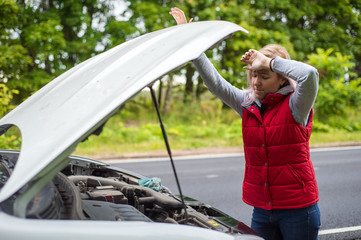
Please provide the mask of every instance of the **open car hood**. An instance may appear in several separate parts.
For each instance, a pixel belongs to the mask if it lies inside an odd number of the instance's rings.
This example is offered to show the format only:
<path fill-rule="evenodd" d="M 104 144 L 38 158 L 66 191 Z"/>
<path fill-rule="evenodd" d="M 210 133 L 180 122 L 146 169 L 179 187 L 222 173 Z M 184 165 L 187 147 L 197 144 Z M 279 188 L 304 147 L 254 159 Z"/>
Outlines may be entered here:
<path fill-rule="evenodd" d="M 248 32 L 236 24 L 223 21 L 205 21 L 171 27 L 137 37 L 92 58 L 72 68 L 49 83 L 0 120 L 0 133 L 3 134 L 11 125 L 16 125 L 20 130 L 22 137 L 22 143 L 20 155 L 12 175 L 0 191 L 0 202 L 5 200 L 28 184 L 32 185 L 44 179 L 50 179 L 67 164 L 64 159 L 75 149 L 76 145 L 101 125 L 116 111 L 119 106 L 145 87 L 175 68 L 196 58 L 210 47 L 232 33 L 238 31 Z"/>

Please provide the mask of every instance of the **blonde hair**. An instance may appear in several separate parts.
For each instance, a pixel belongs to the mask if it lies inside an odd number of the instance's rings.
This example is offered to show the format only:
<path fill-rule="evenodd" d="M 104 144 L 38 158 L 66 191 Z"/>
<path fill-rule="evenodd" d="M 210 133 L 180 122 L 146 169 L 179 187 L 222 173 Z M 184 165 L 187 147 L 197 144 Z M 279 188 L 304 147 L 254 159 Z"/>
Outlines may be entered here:
<path fill-rule="evenodd" d="M 278 56 L 285 59 L 291 59 L 289 54 L 287 50 L 283 47 L 279 45 L 275 44 L 271 44 L 264 46 L 262 49 L 258 50 L 267 57 L 272 58 L 274 58 Z M 242 106 L 247 106 L 251 104 L 255 101 L 256 97 L 254 91 L 251 81 L 251 71 L 248 71 L 247 76 L 247 83 L 248 87 L 246 90 L 246 94 L 248 95 L 248 99 L 244 102 L 243 101 Z M 277 74 L 279 78 L 283 78 L 287 80 L 283 86 L 290 85 L 294 91 L 296 85 L 296 81 L 285 76 L 277 73 Z"/>

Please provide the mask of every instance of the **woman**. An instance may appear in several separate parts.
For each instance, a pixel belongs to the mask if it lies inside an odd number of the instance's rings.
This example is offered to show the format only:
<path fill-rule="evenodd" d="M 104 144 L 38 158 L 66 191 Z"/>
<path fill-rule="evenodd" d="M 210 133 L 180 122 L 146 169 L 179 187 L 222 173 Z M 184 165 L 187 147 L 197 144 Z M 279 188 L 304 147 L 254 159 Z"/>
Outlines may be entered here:
<path fill-rule="evenodd" d="M 290 239 L 294 240 L 317 239 L 320 222 L 320 213 L 317 203 L 319 199 L 317 185 L 314 170 L 310 159 L 309 142 L 312 126 L 313 111 L 312 107 L 316 98 L 318 87 L 318 71 L 310 65 L 291 60 L 289 54 L 283 47 L 276 45 L 268 45 L 258 51 L 251 49 L 243 55 L 240 61 L 248 65 L 244 67 L 248 72 L 248 90 L 241 90 L 233 86 L 223 79 L 204 54 L 193 61 L 208 89 L 225 103 L 238 112 L 242 119 L 242 126 L 246 167 L 243 185 L 243 201 L 254 207 L 251 226 L 257 233 L 266 239 Z M 179 8 L 172 8 L 170 13 L 176 20 L 178 25 L 187 23 L 184 13 Z"/>

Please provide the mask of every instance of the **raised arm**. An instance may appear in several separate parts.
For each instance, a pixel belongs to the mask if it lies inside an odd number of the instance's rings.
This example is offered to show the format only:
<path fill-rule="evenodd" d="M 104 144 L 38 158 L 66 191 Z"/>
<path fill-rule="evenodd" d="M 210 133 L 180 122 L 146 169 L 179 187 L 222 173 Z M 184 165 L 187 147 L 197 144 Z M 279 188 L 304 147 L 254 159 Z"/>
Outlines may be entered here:
<path fill-rule="evenodd" d="M 226 104 L 238 112 L 241 117 L 243 110 L 242 104 L 247 98 L 245 91 L 239 89 L 233 86 L 228 82 L 221 76 L 213 65 L 209 60 L 204 53 L 202 55 L 193 61 L 193 62 L 205 84 L 210 91 Z M 177 8 L 172 8 L 170 13 L 176 20 L 178 25 L 187 23 L 187 21 L 184 13 L 181 9 Z M 193 21 L 191 19 L 189 22 Z"/>
<path fill-rule="evenodd" d="M 249 64 L 243 68 L 250 70 L 257 70 L 269 69 L 280 74 L 288 77 L 296 81 L 297 83 L 295 91 L 291 96 L 289 101 L 291 111 L 294 118 L 298 123 L 304 126 L 308 125 L 309 115 L 316 98 L 318 89 L 318 71 L 313 67 L 304 63 L 292 60 L 284 59 L 280 57 L 276 57 L 273 62 L 271 58 L 270 58 L 255 50 L 251 49 L 242 57 L 241 62 Z"/>
<path fill-rule="evenodd" d="M 319 78 L 317 69 L 307 64 L 293 60 L 289 60 L 278 57 L 277 56 L 273 63 L 272 67 L 275 72 L 282 74 L 288 77 L 297 81 L 295 92 L 291 95 L 290 100 L 290 106 L 294 119 L 300 124 L 304 126 L 308 124 L 309 119 L 309 115 L 315 101 L 317 95 Z"/>
<path fill-rule="evenodd" d="M 240 90 L 232 85 L 221 76 L 209 60 L 204 53 L 198 58 L 194 60 L 192 60 L 205 84 L 209 90 L 211 92 L 215 95 L 226 104 L 232 108 L 242 117 L 243 108 L 242 103 L 247 99 L 247 95 L 244 90 Z"/>

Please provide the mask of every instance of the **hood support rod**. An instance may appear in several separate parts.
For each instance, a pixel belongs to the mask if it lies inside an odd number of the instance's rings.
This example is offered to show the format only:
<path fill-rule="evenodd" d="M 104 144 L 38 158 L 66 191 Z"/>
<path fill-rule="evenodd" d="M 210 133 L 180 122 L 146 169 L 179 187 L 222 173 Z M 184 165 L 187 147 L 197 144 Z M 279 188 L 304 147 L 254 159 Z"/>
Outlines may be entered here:
<path fill-rule="evenodd" d="M 167 136 L 162 120 L 160 113 L 159 108 L 154 91 L 151 84 L 149 87 L 154 105 L 156 109 L 160 125 L 163 136 L 164 141 L 170 158 L 172 167 L 175 177 L 178 189 L 182 203 L 184 211 L 185 211 L 185 219 L 186 217 L 185 224 L 189 223 L 188 222 L 188 218 L 187 207 L 185 204 L 183 195 L 181 189 L 175 166 L 171 151 L 169 143 Z"/>

